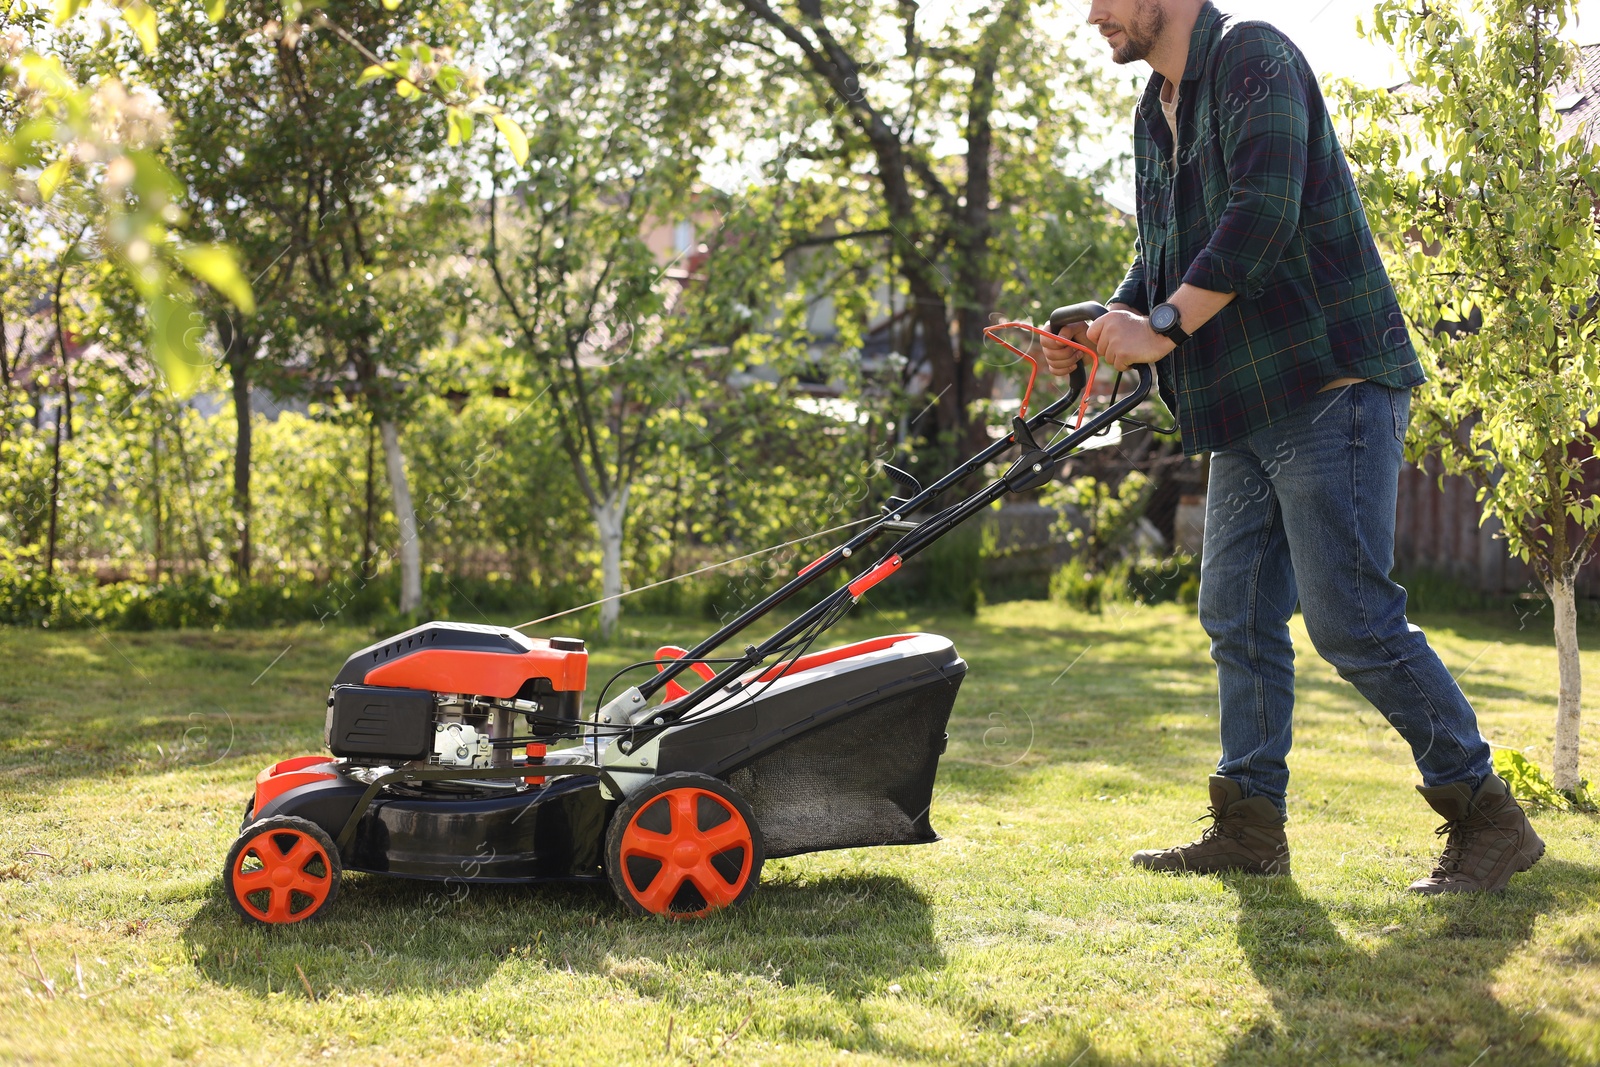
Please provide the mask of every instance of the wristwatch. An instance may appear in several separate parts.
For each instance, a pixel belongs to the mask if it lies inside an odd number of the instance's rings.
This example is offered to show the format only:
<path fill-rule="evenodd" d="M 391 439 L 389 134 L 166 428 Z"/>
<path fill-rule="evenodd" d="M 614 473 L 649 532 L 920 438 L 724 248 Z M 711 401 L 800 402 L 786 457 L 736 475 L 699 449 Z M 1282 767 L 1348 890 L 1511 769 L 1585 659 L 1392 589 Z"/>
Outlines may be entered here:
<path fill-rule="evenodd" d="M 1180 346 L 1190 339 L 1190 334 L 1184 331 L 1181 325 L 1181 315 L 1179 310 L 1174 304 L 1167 302 L 1156 306 L 1150 314 L 1149 321 L 1152 329 L 1172 341 L 1176 346 Z"/>

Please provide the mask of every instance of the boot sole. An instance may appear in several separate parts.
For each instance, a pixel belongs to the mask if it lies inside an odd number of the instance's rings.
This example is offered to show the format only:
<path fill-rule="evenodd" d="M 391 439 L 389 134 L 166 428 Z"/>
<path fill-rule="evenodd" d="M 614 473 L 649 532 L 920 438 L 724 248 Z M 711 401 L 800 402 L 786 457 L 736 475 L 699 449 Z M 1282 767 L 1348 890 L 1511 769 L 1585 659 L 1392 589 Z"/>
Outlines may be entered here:
<path fill-rule="evenodd" d="M 1410 885 L 1407 891 L 1420 895 L 1434 896 L 1456 894 L 1486 893 L 1491 894 L 1503 893 L 1509 885 L 1509 875 L 1506 883 L 1498 886 L 1477 888 L 1464 885 L 1447 883 L 1433 886 Z M 1530 857 L 1525 853 L 1521 864 L 1512 871 L 1512 875 L 1528 871 L 1544 856 L 1546 849 L 1544 842 L 1540 840 L 1537 849 Z"/>
<path fill-rule="evenodd" d="M 1191 867 L 1183 866 L 1163 866 L 1142 862 L 1136 858 L 1130 861 L 1133 867 L 1158 873 L 1177 875 L 1216 875 L 1236 873 L 1266 877 L 1290 875 L 1290 866 L 1288 862 L 1275 863 L 1272 869 L 1264 869 L 1259 866 Z"/>

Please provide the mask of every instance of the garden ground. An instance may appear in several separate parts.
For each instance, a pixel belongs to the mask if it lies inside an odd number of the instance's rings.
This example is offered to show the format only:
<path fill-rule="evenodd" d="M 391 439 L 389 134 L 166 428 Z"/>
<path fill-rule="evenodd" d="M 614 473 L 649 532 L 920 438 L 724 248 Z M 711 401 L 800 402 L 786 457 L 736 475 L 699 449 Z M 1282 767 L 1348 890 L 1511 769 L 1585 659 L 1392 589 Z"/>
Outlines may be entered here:
<path fill-rule="evenodd" d="M 944 840 L 930 846 L 838 852 L 771 862 L 749 907 L 693 925 L 630 919 L 605 887 L 482 887 L 445 895 L 425 884 L 351 875 L 327 920 L 274 930 L 244 928 L 220 897 L 219 870 L 256 770 L 273 759 L 320 749 L 322 695 L 339 662 L 372 636 L 355 628 L 139 633 L 0 631 L 0 1059 L 8 1062 L 405 1063 L 818 1063 L 1297 1064 L 1393 1062 L 1454 1065 L 1600 1063 L 1600 824 L 1593 816 L 1535 813 L 1548 856 L 1498 898 L 1420 900 L 1404 893 L 1439 848 L 1405 748 L 1379 716 L 1310 651 L 1303 632 L 1291 814 L 1294 878 L 1172 878 L 1131 869 L 1129 852 L 1193 837 L 1215 748 L 1214 688 L 1203 634 L 1183 609 L 1112 606 L 1097 616 L 1038 602 L 986 607 L 977 619 L 859 612 L 839 637 L 924 627 L 951 635 L 971 666 L 952 724 L 932 817 Z M 1421 619 L 1480 711 L 1486 735 L 1547 765 L 1557 671 L 1546 620 L 1508 616 Z M 625 638 L 598 651 L 592 675 L 708 629 L 702 620 L 624 617 Z M 1586 732 L 1586 767 L 1600 767 L 1600 729 Z M 1592 687 L 1600 676 L 1599 650 L 1584 657 Z"/>

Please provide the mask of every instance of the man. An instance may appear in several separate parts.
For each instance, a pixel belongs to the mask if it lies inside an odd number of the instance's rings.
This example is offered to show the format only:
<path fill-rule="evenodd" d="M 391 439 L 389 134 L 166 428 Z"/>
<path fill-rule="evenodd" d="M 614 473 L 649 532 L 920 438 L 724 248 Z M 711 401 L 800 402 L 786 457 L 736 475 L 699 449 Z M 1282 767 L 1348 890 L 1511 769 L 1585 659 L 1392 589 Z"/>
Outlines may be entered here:
<path fill-rule="evenodd" d="M 1491 765 L 1473 710 L 1423 634 L 1405 620 L 1405 591 L 1391 581 L 1397 482 L 1411 393 L 1424 377 L 1314 75 L 1299 50 L 1270 25 L 1230 22 L 1213 4 L 1199 0 L 1094 0 L 1089 15 L 1120 64 L 1146 60 L 1154 71 L 1134 117 L 1139 253 L 1104 317 L 1067 333 L 1120 371 L 1139 363 L 1157 364 L 1163 395 L 1176 413 L 1187 454 L 1211 453 L 1199 610 L 1218 672 L 1222 755 L 1210 787 L 1212 825 L 1197 842 L 1133 855 L 1137 866 L 1164 871 L 1289 873 L 1285 798 L 1295 693 L 1289 621 L 1298 599 L 1313 646 L 1407 739 L 1423 779 L 1422 796 L 1445 819 L 1446 848 L 1434 872 L 1410 886 L 1417 893 L 1498 891 L 1541 856 L 1545 847 Z M 1078 352 L 1048 338 L 1043 344 L 1053 374 L 1066 375 L 1078 365 Z"/>

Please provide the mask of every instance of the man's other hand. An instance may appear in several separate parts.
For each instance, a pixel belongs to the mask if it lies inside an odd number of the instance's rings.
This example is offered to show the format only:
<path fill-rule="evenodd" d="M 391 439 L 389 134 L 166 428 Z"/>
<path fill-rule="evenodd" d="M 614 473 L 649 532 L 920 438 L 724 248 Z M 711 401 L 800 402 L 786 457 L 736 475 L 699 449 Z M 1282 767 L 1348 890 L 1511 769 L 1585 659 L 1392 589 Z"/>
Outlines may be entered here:
<path fill-rule="evenodd" d="M 1172 341 L 1152 329 L 1148 318 L 1131 311 L 1113 310 L 1088 325 L 1087 337 L 1102 359 L 1120 373 L 1137 364 L 1158 362 L 1172 352 L 1176 347 Z"/>
<path fill-rule="evenodd" d="M 1039 339 L 1050 373 L 1057 377 L 1066 377 L 1078 368 L 1083 358 L 1083 353 L 1052 337 L 1044 336 Z M 1089 323 L 1077 322 L 1063 326 L 1058 336 L 1066 340 L 1092 347 L 1089 337 Z"/>

